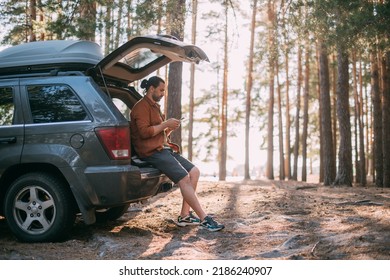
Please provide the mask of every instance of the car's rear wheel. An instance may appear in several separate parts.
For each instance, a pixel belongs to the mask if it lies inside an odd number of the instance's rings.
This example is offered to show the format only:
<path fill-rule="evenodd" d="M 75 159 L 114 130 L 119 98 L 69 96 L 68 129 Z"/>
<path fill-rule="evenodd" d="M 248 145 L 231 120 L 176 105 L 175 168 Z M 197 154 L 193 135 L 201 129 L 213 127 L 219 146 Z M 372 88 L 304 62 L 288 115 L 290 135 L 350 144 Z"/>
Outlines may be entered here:
<path fill-rule="evenodd" d="M 69 188 L 63 181 L 55 177 L 45 173 L 29 173 L 19 178 L 13 182 L 6 194 L 5 201 L 5 214 L 7 222 L 11 230 L 20 241 L 31 242 L 58 241 L 63 239 L 67 236 L 73 225 L 75 220 L 75 203 Z"/>
<path fill-rule="evenodd" d="M 103 209 L 96 211 L 96 219 L 98 222 L 113 221 L 119 219 L 123 214 L 127 212 L 127 208 L 128 209 L 130 204 L 125 204 L 125 205 L 114 207 L 106 209 Z"/>

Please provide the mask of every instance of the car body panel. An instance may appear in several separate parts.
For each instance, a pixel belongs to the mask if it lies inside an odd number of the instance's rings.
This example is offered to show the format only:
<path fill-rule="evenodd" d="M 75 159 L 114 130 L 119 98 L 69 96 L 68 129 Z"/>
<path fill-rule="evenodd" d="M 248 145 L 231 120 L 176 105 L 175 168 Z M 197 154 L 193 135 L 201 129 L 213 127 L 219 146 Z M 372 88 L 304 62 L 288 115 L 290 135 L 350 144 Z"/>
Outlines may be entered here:
<path fill-rule="evenodd" d="M 24 128 L 22 112 L 20 104 L 20 97 L 18 87 L 18 81 L 0 81 L 0 88 L 6 88 L 11 90 L 13 98 L 14 110 L 12 121 L 13 123 L 9 125 L 0 125 L 0 175 L 11 165 L 15 165 L 19 164 L 22 152 L 24 141 Z M 1 118 L 5 117 L 2 114 Z"/>
<path fill-rule="evenodd" d="M 10 127 L 0 127 L 0 174 L 2 174 L 5 169 L 10 166 L 19 164 L 23 147 L 24 128 L 23 124 Z"/>

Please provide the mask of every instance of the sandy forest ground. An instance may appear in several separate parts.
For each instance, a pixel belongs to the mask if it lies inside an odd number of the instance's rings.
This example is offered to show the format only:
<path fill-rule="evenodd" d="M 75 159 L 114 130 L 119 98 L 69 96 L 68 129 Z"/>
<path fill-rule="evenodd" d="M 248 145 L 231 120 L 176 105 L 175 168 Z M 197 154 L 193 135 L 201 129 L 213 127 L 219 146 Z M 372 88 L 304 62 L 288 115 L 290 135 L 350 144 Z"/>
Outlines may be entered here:
<path fill-rule="evenodd" d="M 116 221 L 86 226 L 78 219 L 68 241 L 58 243 L 27 244 L 18 242 L 11 233 L 4 219 L 0 216 L 0 259 L 38 259 L 42 260 L 65 259 L 86 259 L 90 260 L 111 259 L 151 259 L 155 260 L 170 259 L 190 260 L 201 259 L 235 260 L 242 259 L 277 259 L 390 260 L 390 189 L 371 187 L 325 187 L 315 183 L 257 180 L 258 181 L 220 182 L 203 181 L 199 183 L 198 195 L 207 212 L 217 217 L 226 227 L 222 232 L 209 232 L 197 227 L 178 228 L 172 221 L 180 210 L 181 198 L 179 189 L 174 189 L 167 193 L 162 193 L 151 199 L 145 204 L 132 204 L 126 214 Z"/>

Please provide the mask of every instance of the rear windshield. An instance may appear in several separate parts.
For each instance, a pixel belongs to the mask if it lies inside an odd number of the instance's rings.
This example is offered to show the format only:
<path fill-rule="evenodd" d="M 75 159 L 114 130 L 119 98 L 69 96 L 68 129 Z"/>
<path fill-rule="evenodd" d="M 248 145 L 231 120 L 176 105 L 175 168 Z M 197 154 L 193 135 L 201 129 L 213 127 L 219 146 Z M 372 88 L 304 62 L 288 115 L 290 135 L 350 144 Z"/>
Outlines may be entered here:
<path fill-rule="evenodd" d="M 132 68 L 134 69 L 138 69 L 142 68 L 151 63 L 162 56 L 162 54 L 155 53 L 150 50 L 151 49 L 145 48 L 141 48 L 133 51 L 128 54 L 120 60 L 120 62 L 126 64 Z"/>

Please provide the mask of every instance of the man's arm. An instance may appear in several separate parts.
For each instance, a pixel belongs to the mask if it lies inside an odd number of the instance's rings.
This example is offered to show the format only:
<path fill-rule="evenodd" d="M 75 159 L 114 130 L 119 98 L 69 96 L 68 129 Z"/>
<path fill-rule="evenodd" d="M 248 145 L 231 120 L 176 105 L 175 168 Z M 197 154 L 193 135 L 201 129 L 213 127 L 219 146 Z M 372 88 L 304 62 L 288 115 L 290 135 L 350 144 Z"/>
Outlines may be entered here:
<path fill-rule="evenodd" d="M 167 135 L 180 126 L 180 120 L 178 120 L 174 118 L 171 118 L 167 120 L 158 125 L 152 126 L 153 128 L 153 135 L 151 136 L 154 136 L 160 133 L 166 129 Z"/>

